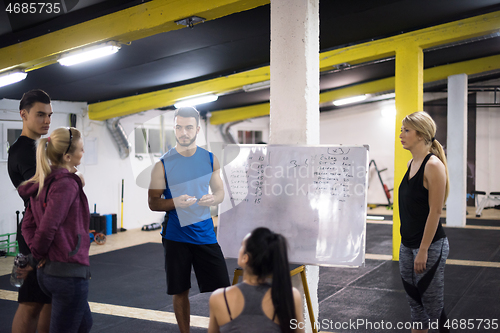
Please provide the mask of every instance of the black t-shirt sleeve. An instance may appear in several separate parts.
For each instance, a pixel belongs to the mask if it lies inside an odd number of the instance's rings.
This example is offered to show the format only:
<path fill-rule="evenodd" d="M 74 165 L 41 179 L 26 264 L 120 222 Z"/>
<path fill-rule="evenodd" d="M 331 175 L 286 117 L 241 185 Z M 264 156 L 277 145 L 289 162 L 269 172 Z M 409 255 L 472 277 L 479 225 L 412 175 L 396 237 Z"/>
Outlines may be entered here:
<path fill-rule="evenodd" d="M 9 150 L 8 163 L 8 172 L 15 189 L 24 181 L 29 179 L 35 175 L 36 169 L 36 148 L 35 141 L 26 137 L 20 137 L 11 147 Z"/>

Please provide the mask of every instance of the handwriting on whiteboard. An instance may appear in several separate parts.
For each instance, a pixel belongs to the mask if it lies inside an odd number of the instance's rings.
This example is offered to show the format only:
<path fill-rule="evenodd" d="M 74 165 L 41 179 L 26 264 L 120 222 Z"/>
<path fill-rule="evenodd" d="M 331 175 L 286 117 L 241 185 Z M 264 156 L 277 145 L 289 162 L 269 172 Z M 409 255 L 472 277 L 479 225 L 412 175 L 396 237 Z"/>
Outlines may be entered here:
<path fill-rule="evenodd" d="M 277 161 L 276 156 L 271 162 L 271 153 L 259 150 L 247 153 L 244 161 L 239 160 L 229 167 L 229 171 L 227 175 L 228 180 L 230 198 L 234 205 L 244 202 L 258 205 L 268 198 L 274 196 L 301 196 L 308 197 L 320 195 L 330 196 L 342 203 L 354 196 L 364 196 L 365 189 L 364 182 L 355 179 L 364 179 L 366 175 L 366 166 L 358 164 L 350 155 L 350 148 L 334 147 L 325 148 L 324 152 L 307 156 L 298 154 L 297 158 L 290 157 Z"/>

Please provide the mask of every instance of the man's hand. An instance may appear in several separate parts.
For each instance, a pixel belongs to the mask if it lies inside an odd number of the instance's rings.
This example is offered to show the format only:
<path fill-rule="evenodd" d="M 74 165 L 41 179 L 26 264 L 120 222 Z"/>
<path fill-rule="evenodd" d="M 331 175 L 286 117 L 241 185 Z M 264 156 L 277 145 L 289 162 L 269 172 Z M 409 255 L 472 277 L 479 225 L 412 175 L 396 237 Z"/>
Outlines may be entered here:
<path fill-rule="evenodd" d="M 184 194 L 186 195 L 182 195 L 173 199 L 176 210 L 178 208 L 184 209 L 196 203 L 197 201 L 196 197 L 191 196 Z"/>
<path fill-rule="evenodd" d="M 215 199 L 213 195 L 211 194 L 206 194 L 198 201 L 198 205 L 203 206 L 210 206 L 214 205 Z"/>
<path fill-rule="evenodd" d="M 46 262 L 46 258 L 41 259 L 38 263 L 37 268 L 39 269 L 45 266 Z"/>
<path fill-rule="evenodd" d="M 18 267 L 16 270 L 16 277 L 21 279 L 25 280 L 30 272 L 34 270 L 33 269 L 30 265 L 25 266 L 27 267 L 22 268 Z"/>

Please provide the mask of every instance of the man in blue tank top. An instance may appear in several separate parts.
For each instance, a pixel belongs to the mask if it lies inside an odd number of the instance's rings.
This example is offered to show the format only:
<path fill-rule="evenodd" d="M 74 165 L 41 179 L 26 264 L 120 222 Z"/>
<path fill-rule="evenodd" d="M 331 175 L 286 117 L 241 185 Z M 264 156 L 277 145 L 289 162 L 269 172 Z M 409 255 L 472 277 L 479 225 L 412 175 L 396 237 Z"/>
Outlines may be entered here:
<path fill-rule="evenodd" d="M 148 193 L 149 208 L 154 211 L 166 211 L 162 233 L 165 258 L 165 266 L 167 285 L 167 294 L 173 295 L 174 311 L 180 332 L 189 332 L 190 320 L 190 307 L 189 296 L 191 267 L 194 268 L 200 292 L 210 292 L 222 287 L 229 286 L 229 278 L 224 258 L 216 237 L 210 212 L 210 206 L 215 206 L 224 200 L 224 192 L 218 159 L 211 153 L 195 144 L 199 128 L 199 112 L 191 106 L 175 110 L 174 127 L 177 144 L 160 158 L 153 168 L 150 187 Z"/>

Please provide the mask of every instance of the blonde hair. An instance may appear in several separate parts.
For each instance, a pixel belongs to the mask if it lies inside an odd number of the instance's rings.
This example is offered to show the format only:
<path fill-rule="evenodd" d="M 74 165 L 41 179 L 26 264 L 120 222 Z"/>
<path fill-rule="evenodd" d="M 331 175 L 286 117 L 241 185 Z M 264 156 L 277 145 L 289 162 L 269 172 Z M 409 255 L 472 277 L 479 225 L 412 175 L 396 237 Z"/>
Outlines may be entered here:
<path fill-rule="evenodd" d="M 433 119 L 427 112 L 423 111 L 418 111 L 420 112 L 415 112 L 405 117 L 402 122 L 403 126 L 409 128 L 414 129 L 420 137 L 424 139 L 426 145 L 431 147 L 429 149 L 431 153 L 438 157 L 445 166 L 446 175 L 446 179 L 445 202 L 447 198 L 449 193 L 449 176 L 446 156 L 444 150 L 442 146 L 435 138 L 436 131 L 437 127 Z"/>
<path fill-rule="evenodd" d="M 22 185 L 28 182 L 39 183 L 38 196 L 43 188 L 45 179 L 51 174 L 51 166 L 61 167 L 65 165 L 64 156 L 66 154 L 73 154 L 76 149 L 76 144 L 81 137 L 81 133 L 74 127 L 62 127 L 53 131 L 48 138 L 42 138 L 38 140 L 38 143 L 36 155 L 36 171 L 34 176 L 30 179 L 22 183 Z"/>

